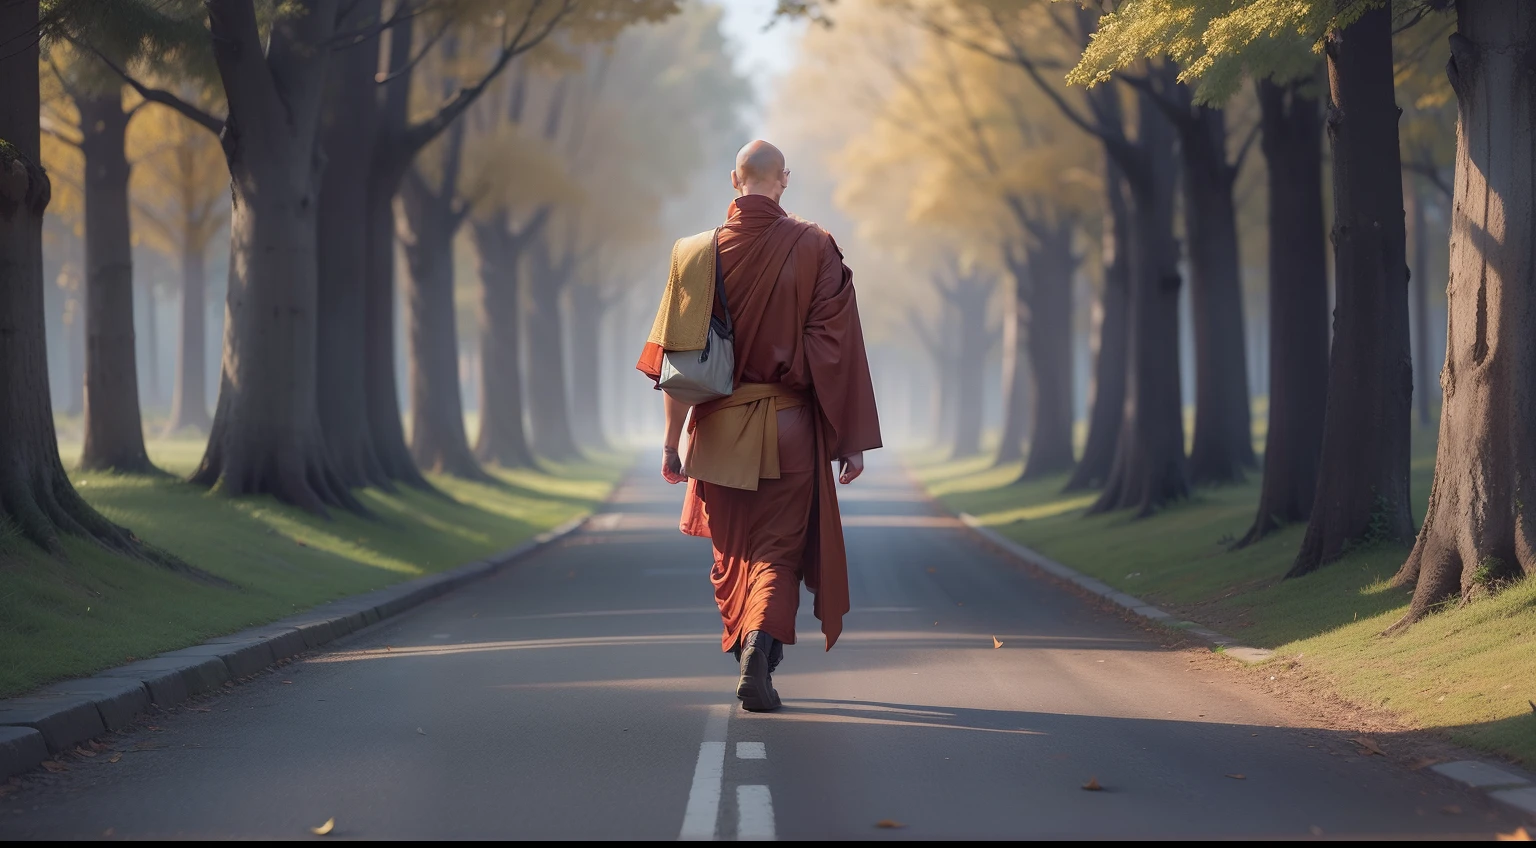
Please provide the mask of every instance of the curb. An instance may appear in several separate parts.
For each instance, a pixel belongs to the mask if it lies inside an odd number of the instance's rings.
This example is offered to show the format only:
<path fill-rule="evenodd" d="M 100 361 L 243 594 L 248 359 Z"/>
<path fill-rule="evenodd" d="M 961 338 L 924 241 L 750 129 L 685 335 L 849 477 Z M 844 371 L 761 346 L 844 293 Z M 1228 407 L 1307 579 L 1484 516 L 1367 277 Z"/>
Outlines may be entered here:
<path fill-rule="evenodd" d="M 1195 635 L 1223 653 L 1246 663 L 1260 662 L 1273 656 L 1273 651 L 1239 645 L 1235 640 L 1192 622 L 1178 620 L 1171 614 L 1051 559 L 982 525 L 976 517 L 962 512 L 958 517 L 963 524 L 983 539 L 1030 566 L 1111 602 L 1137 615 L 1167 627 Z M 1483 792 L 1494 801 L 1513 808 L 1528 816 L 1536 817 L 1536 778 L 1505 765 L 1473 760 L 1461 760 L 1429 766 L 1433 772 L 1466 788 Z"/>
<path fill-rule="evenodd" d="M 582 528 L 591 514 L 579 516 L 489 558 L 385 588 L 323 604 L 293 616 L 98 673 L 92 677 L 53 683 L 29 695 L 0 701 L 0 780 L 29 771 L 49 758 L 100 735 L 122 729 L 153 707 L 167 708 L 263 670 L 277 662 L 314 649 L 497 571 Z"/>
<path fill-rule="evenodd" d="M 1273 657 L 1273 651 L 1241 645 L 1238 641 L 1193 622 L 1181 620 L 1169 613 L 1140 599 L 1115 589 L 1107 584 L 1048 558 L 1028 547 L 1005 537 L 980 523 L 976 517 L 962 512 L 958 517 L 962 523 L 979 536 L 1027 564 L 1117 605 L 1136 615 L 1166 627 L 1190 634 L 1212 645 L 1213 649 L 1246 663 L 1260 662 Z"/>

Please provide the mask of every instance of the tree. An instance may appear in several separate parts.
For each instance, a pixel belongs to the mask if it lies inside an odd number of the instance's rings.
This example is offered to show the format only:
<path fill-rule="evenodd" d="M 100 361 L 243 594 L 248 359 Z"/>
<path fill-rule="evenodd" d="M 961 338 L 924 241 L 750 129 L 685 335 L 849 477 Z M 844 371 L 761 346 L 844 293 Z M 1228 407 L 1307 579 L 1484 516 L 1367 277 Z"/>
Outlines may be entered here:
<path fill-rule="evenodd" d="M 1248 76 L 1299 79 L 1313 60 L 1296 42 L 1319 44 L 1327 59 L 1331 104 L 1326 124 L 1333 151 L 1335 276 L 1337 296 L 1320 472 L 1308 532 L 1288 576 L 1299 576 L 1337 558 L 1349 546 L 1365 541 L 1405 541 L 1412 532 L 1408 504 L 1408 412 L 1412 383 L 1408 346 L 1406 283 L 1397 112 L 1394 101 L 1391 9 L 1375 1 L 1341 0 L 1288 4 L 1241 4 L 1217 0 L 1164 0 L 1124 3 L 1101 21 L 1101 34 L 1085 52 L 1081 67 L 1113 67 L 1141 56 L 1171 54 L 1178 60 L 1184 80 L 1200 80 L 1195 95 L 1200 102 L 1221 102 Z"/>
<path fill-rule="evenodd" d="M 64 556 L 63 536 L 87 539 L 110 550 L 190 572 L 187 566 L 146 546 L 126 530 L 103 518 L 78 495 L 68 478 L 59 457 L 48 386 L 44 329 L 42 254 L 42 221 L 50 196 L 50 181 L 40 164 L 39 5 L 37 0 L 0 3 L 0 78 L 8 81 L 0 101 L 0 518 L 17 529 L 23 538 L 57 556 Z"/>
<path fill-rule="evenodd" d="M 61 46 L 54 46 L 46 62 L 50 86 L 48 134 L 79 152 L 68 159 L 67 171 L 81 196 L 80 222 L 85 241 L 84 290 L 86 348 L 84 386 L 84 440 L 80 468 L 144 474 L 156 471 L 145 450 L 140 412 L 134 320 L 134 285 L 128 191 L 132 168 L 126 153 L 128 126 L 138 106 L 125 107 L 121 81 L 98 73 L 94 60 Z"/>
<path fill-rule="evenodd" d="M 1252 544 L 1284 524 L 1307 520 L 1311 515 L 1320 458 L 1328 380 L 1327 276 L 1322 180 L 1322 111 L 1312 79 L 1281 84 L 1267 79 L 1256 82 L 1261 110 L 1261 144 L 1267 164 L 1269 236 L 1270 406 L 1262 482 L 1256 519 L 1239 544 Z"/>
<path fill-rule="evenodd" d="M 135 228 L 155 250 L 178 264 L 180 271 L 180 297 L 176 360 L 171 411 L 166 427 L 166 434 L 188 431 L 206 433 L 211 425 L 206 386 L 207 252 L 228 223 L 227 191 L 228 172 L 215 137 L 177 112 L 157 103 L 143 108 L 130 129 L 129 147 L 142 151 L 135 164 L 132 193 Z M 196 101 L 199 93 L 185 90 L 181 96 Z"/>
<path fill-rule="evenodd" d="M 1536 351 L 1529 329 L 1536 306 L 1532 258 L 1536 149 L 1536 99 L 1529 65 L 1536 46 L 1536 9 L 1517 0 L 1456 3 L 1456 26 L 1447 73 L 1457 101 L 1457 129 L 1446 359 L 1441 378 L 1444 396 L 1433 486 L 1423 528 L 1393 583 L 1415 590 L 1410 608 L 1394 629 L 1404 628 L 1447 599 L 1467 600 L 1480 590 L 1518 576 L 1536 573 L 1536 502 L 1530 494 L 1530 474 L 1536 463 L 1531 400 Z"/>
<path fill-rule="evenodd" d="M 1302 546 L 1287 576 L 1300 576 L 1338 558 L 1349 545 L 1364 540 L 1405 543 L 1414 536 L 1408 497 L 1412 371 L 1408 340 L 1407 281 L 1401 174 L 1392 70 L 1391 10 L 1384 6 L 1363 11 L 1357 20 L 1331 28 L 1326 43 L 1331 105 L 1326 124 L 1333 151 L 1335 278 L 1335 318 L 1320 473 L 1312 514 Z"/>

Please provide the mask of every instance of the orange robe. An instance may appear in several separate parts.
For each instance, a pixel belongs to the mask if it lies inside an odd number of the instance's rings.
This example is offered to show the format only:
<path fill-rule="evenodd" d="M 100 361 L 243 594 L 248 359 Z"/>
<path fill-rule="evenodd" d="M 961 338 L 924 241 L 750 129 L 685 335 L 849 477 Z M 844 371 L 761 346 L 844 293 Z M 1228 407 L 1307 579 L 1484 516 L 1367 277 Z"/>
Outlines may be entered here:
<path fill-rule="evenodd" d="M 680 527 L 685 534 L 711 538 L 715 555 L 711 578 L 723 622 L 722 650 L 731 651 L 750 631 L 763 630 L 785 644 L 794 644 L 801 579 L 814 594 L 814 611 L 830 649 L 838 637 L 849 602 L 846 559 L 832 463 L 838 458 L 882 446 L 875 400 L 850 272 L 832 236 L 813 224 L 789 217 L 777 203 L 762 195 L 748 195 L 733 200 L 719 234 L 719 255 L 735 333 L 736 383 L 775 383 L 810 402 L 776 410 L 779 478 L 760 480 L 755 491 L 689 480 Z M 648 342 L 636 368 L 658 380 L 663 350 Z"/>

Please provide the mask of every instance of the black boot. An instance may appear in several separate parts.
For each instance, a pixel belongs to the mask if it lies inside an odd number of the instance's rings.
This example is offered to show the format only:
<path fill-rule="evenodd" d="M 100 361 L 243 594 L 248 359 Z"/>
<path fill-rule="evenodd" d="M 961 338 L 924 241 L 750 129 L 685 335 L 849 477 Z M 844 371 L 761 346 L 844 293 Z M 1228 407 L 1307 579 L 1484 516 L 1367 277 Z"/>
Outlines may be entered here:
<path fill-rule="evenodd" d="M 781 703 L 772 687 L 770 675 L 774 650 L 776 642 L 771 635 L 762 631 L 751 631 L 744 640 L 741 655 L 741 675 L 736 694 L 746 710 L 756 712 L 768 712 L 778 708 Z"/>

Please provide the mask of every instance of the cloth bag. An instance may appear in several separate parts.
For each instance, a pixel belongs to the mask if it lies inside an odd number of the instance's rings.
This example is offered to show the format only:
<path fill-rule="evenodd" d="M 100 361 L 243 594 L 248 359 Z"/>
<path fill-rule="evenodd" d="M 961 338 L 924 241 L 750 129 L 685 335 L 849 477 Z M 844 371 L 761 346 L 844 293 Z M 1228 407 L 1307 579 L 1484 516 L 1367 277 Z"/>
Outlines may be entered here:
<path fill-rule="evenodd" d="M 715 295 L 725 315 L 723 320 L 711 313 L 707 336 L 702 350 L 664 351 L 658 386 L 672 398 L 692 406 L 729 396 L 733 393 L 735 376 L 734 345 L 734 323 L 731 318 L 723 284 L 723 271 L 718 258 L 718 233 L 714 246 Z"/>

